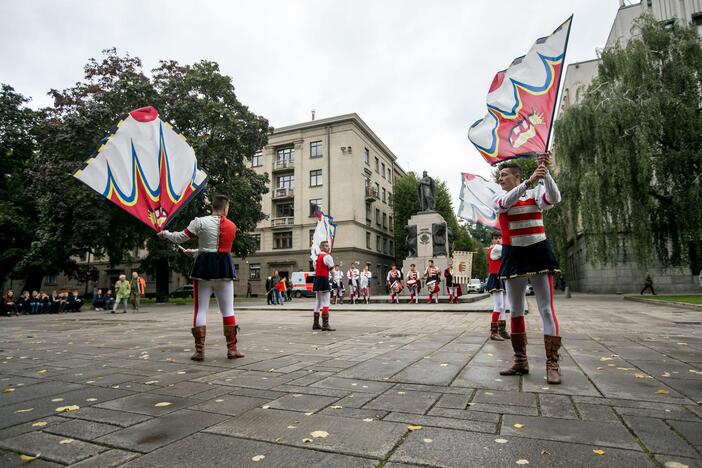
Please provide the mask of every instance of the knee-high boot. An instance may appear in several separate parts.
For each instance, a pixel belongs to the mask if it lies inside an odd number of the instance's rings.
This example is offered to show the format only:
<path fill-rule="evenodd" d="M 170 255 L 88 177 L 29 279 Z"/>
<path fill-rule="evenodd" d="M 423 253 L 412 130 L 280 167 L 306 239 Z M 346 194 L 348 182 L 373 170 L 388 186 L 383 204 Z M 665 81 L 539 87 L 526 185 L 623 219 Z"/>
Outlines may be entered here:
<path fill-rule="evenodd" d="M 559 363 L 559 350 L 561 346 L 561 336 L 556 336 L 544 335 L 544 339 L 546 356 L 546 368 L 547 384 L 561 384 L 561 377 Z"/>
<path fill-rule="evenodd" d="M 204 353 L 206 333 L 206 326 L 197 326 L 190 329 L 195 341 L 195 351 L 191 358 L 192 360 L 197 361 L 204 361 Z"/>
<path fill-rule="evenodd" d="M 529 373 L 529 369 L 527 357 L 527 337 L 526 333 L 512 333 L 511 338 L 511 342 L 514 353 L 513 362 L 510 368 L 500 371 L 500 375 L 525 375 Z"/>
<path fill-rule="evenodd" d="M 224 335 L 226 339 L 227 347 L 227 358 L 232 359 L 244 357 L 244 354 L 240 353 L 237 349 L 237 334 L 239 327 L 236 325 L 224 325 Z"/>

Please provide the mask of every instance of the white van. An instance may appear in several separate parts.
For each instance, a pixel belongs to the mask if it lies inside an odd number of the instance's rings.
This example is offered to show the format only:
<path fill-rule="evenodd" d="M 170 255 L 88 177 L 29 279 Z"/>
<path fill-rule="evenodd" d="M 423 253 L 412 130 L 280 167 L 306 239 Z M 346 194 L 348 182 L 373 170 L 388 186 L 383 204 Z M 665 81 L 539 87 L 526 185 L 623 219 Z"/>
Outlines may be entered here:
<path fill-rule="evenodd" d="M 292 295 L 297 298 L 304 297 L 313 297 L 314 295 L 313 288 L 314 272 L 292 272 L 291 279 Z"/>

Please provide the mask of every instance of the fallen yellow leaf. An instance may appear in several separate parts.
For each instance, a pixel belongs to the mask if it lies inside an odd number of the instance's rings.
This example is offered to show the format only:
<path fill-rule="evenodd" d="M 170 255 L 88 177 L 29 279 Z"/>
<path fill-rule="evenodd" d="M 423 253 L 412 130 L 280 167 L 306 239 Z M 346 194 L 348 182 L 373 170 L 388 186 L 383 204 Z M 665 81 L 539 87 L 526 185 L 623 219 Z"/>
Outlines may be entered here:
<path fill-rule="evenodd" d="M 508 442 L 508 440 L 507 439 L 499 438 L 497 439 L 495 439 L 496 444 L 497 443 L 504 444 Z"/>
<path fill-rule="evenodd" d="M 643 379 L 647 376 L 645 374 L 639 373 L 635 373 L 634 375 L 636 379 Z"/>
<path fill-rule="evenodd" d="M 29 409 L 23 409 L 17 410 L 16 409 L 15 414 L 21 413 L 24 413 L 33 411 L 34 408 L 27 408 Z"/>
<path fill-rule="evenodd" d="M 69 444 L 75 441 L 76 440 L 68 438 L 60 441 L 59 444 L 64 445 Z"/>
<path fill-rule="evenodd" d="M 44 421 L 40 421 L 32 424 L 32 427 L 45 427 L 48 423 Z"/>
<path fill-rule="evenodd" d="M 524 424 L 517 423 L 513 425 L 515 426 L 514 427 L 518 429 L 520 429 L 524 428 Z"/>
<path fill-rule="evenodd" d="M 309 438 L 305 438 L 301 441 L 303 441 L 303 443 L 310 443 L 314 440 Z"/>
<path fill-rule="evenodd" d="M 37 371 L 38 374 L 43 374 L 48 372 L 48 370 L 44 369 Z"/>
<path fill-rule="evenodd" d="M 156 407 L 166 407 L 171 405 L 173 403 L 169 402 L 160 402 L 153 405 Z"/>
<path fill-rule="evenodd" d="M 408 430 L 412 432 L 417 431 L 422 429 L 422 426 L 420 425 L 410 425 L 406 428 L 408 428 Z"/>
<path fill-rule="evenodd" d="M 428 438 L 424 438 L 423 441 L 425 443 L 432 443 L 433 441 L 432 439 Z"/>
<path fill-rule="evenodd" d="M 62 398 L 55 398 L 50 401 L 52 402 L 60 402 L 65 400 Z"/>
<path fill-rule="evenodd" d="M 41 453 L 37 453 L 37 455 L 33 456 L 22 454 L 20 456 L 20 460 L 24 462 L 29 462 L 36 459 L 40 457 Z"/>
<path fill-rule="evenodd" d="M 56 412 L 62 413 L 63 412 L 71 411 L 75 411 L 80 409 L 80 407 L 76 405 L 71 405 L 69 406 L 65 406 L 56 408 Z"/>
<path fill-rule="evenodd" d="M 654 393 L 659 394 L 666 395 L 670 393 L 669 390 L 661 389 L 659 390 L 658 390 Z"/>
<path fill-rule="evenodd" d="M 529 461 L 525 459 L 520 459 L 516 461 L 516 464 L 520 465 L 524 465 L 529 464 Z"/>
<path fill-rule="evenodd" d="M 309 434 L 314 438 L 326 438 L 329 434 L 328 432 L 324 431 L 314 431 Z"/>
<path fill-rule="evenodd" d="M 4 390 L 3 388 L 3 393 L 11 393 L 15 391 L 15 389 L 13 388 L 5 388 Z"/>
<path fill-rule="evenodd" d="M 669 461 L 664 464 L 664 468 L 689 468 L 689 466 L 685 464 L 679 462 L 673 461 Z"/>
<path fill-rule="evenodd" d="M 252 461 L 257 462 L 263 460 L 265 457 L 265 455 L 257 455 L 251 458 Z"/>
<path fill-rule="evenodd" d="M 592 449 L 593 453 L 597 455 L 605 455 L 606 452 L 604 450 L 598 449 Z"/>
<path fill-rule="evenodd" d="M 341 405 L 334 405 L 329 408 L 333 409 L 341 409 L 344 407 Z"/>

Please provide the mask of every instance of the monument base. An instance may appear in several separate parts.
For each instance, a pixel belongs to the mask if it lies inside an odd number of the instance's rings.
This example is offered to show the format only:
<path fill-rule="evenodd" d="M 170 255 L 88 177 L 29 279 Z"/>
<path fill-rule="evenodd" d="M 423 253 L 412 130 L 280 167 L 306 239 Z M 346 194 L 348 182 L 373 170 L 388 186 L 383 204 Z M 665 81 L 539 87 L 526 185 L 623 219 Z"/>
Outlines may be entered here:
<path fill-rule="evenodd" d="M 443 239 L 443 254 L 434 255 L 435 251 L 432 226 L 436 224 L 446 224 L 445 219 L 437 211 L 428 211 L 426 212 L 421 212 L 411 217 L 408 221 L 408 226 L 416 226 L 416 255 L 408 257 L 403 261 L 402 271 L 405 273 L 409 270 L 409 265 L 414 263 L 420 274 L 423 274 L 427 266 L 427 260 L 434 260 L 435 266 L 439 268 L 443 278 L 443 272 L 447 267 L 449 262 L 448 251 L 448 237 L 445 233 Z"/>

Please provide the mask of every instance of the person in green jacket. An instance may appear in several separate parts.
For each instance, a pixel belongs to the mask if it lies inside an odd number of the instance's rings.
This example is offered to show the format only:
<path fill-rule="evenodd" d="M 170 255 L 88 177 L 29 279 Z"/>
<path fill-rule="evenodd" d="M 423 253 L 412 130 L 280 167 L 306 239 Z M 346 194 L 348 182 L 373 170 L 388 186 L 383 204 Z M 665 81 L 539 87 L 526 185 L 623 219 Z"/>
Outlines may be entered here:
<path fill-rule="evenodd" d="M 115 283 L 115 287 L 114 287 L 116 298 L 114 305 L 111 312 L 112 314 L 116 313 L 116 309 L 122 300 L 124 304 L 124 309 L 123 313 L 127 313 L 128 305 L 128 300 L 130 296 L 131 289 L 130 284 L 126 279 L 126 275 L 123 274 L 119 276 L 119 280 Z"/>

